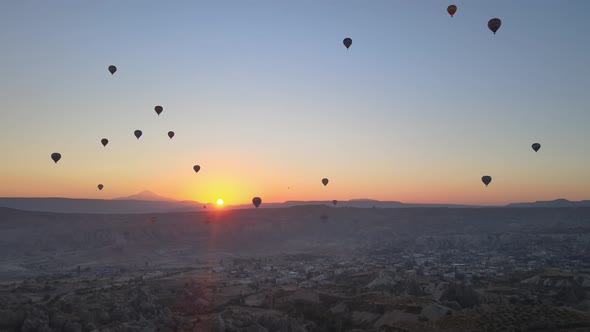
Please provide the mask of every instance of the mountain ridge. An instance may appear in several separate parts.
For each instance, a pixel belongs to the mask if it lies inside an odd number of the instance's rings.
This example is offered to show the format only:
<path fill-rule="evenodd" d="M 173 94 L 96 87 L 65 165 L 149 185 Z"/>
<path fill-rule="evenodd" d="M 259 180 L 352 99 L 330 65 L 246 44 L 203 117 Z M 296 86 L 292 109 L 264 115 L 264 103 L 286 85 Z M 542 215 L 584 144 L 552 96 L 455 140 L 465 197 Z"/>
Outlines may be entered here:
<path fill-rule="evenodd" d="M 207 209 L 215 208 L 215 204 L 184 200 L 146 200 L 120 197 L 115 199 L 68 198 L 54 197 L 0 197 L 0 207 L 10 208 L 27 211 L 62 213 L 118 214 L 170 213 L 181 212 L 207 211 Z M 353 199 L 345 201 L 338 201 L 335 206 L 332 200 L 319 201 L 292 200 L 281 202 L 262 203 L 260 209 L 273 208 L 286 208 L 298 206 L 327 206 L 337 208 L 485 208 L 499 208 L 503 207 L 514 208 L 529 208 L 542 207 L 546 208 L 573 207 L 590 207 L 590 200 L 576 201 L 571 201 L 564 199 L 558 199 L 551 201 L 544 201 L 517 203 L 512 203 L 505 205 L 489 206 L 458 204 L 405 203 L 397 201 L 384 201 L 365 199 Z M 251 203 L 223 206 L 224 210 L 249 209 L 255 209 Z M 162 197 L 150 192 L 149 198 Z M 139 194 L 129 196 L 137 197 Z"/>
<path fill-rule="evenodd" d="M 563 198 L 558 198 L 558 199 L 547 201 L 523 202 L 516 203 L 512 203 L 505 205 L 508 207 L 520 208 L 521 207 L 590 207 L 590 200 L 571 201 Z"/>
<path fill-rule="evenodd" d="M 162 196 L 156 194 L 151 191 L 147 190 L 144 190 L 140 192 L 139 193 L 123 197 L 114 198 L 111 200 L 134 200 L 155 201 L 177 201 L 177 200 Z"/>

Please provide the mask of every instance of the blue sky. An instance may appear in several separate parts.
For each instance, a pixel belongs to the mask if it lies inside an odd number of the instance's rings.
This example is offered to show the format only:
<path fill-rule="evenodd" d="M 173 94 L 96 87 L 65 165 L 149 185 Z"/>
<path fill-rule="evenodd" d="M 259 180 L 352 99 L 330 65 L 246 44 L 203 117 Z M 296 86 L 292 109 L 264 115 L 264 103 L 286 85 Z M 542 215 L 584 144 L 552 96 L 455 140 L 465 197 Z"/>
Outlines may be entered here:
<path fill-rule="evenodd" d="M 226 195 L 238 204 L 261 192 L 272 200 L 324 198 L 314 192 L 322 176 L 332 177 L 331 200 L 364 197 L 410 201 L 493 203 L 563 197 L 574 199 L 588 198 L 590 156 L 586 146 L 590 139 L 590 75 L 587 15 L 590 11 L 589 1 L 456 1 L 459 10 L 452 19 L 445 11 L 450 2 L 436 1 L 51 1 L 16 1 L 0 5 L 0 94 L 4 109 L 0 116 L 0 148 L 8 161 L 1 165 L 4 185 L 0 196 L 36 196 L 115 197 L 146 189 L 177 198 L 207 200 Z M 54 173 L 48 154 L 58 150 L 64 155 L 62 173 Z M 487 20 L 499 16 L 503 24 L 495 36 L 487 28 Z M 189 171 L 195 162 L 203 164 L 202 184 Z M 485 173 L 495 178 L 485 193 L 479 179 Z M 108 156 L 98 141 L 104 136 L 110 138 Z M 544 147 L 535 155 L 529 145 L 538 140 Z M 145 131 L 140 143 L 131 135 L 136 128 Z M 341 43 L 346 36 L 354 41 L 349 51 Z M 95 192 L 98 180 L 112 191 Z M 120 69 L 111 77 L 106 68 L 113 63 Z M 301 191 L 284 191 L 290 183 L 297 183 Z M 159 118 L 152 109 L 155 105 L 165 106 Z M 172 144 L 165 135 L 168 130 L 177 132 Z"/>

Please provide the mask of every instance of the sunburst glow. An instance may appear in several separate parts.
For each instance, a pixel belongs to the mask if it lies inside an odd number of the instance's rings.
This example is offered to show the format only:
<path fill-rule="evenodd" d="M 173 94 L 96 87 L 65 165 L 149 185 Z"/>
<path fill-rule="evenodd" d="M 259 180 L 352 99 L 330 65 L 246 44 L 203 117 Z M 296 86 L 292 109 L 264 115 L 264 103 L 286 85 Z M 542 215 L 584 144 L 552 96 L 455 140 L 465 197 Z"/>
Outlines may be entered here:
<path fill-rule="evenodd" d="M 217 199 L 217 204 L 218 206 L 222 206 L 224 203 L 223 199 Z"/>

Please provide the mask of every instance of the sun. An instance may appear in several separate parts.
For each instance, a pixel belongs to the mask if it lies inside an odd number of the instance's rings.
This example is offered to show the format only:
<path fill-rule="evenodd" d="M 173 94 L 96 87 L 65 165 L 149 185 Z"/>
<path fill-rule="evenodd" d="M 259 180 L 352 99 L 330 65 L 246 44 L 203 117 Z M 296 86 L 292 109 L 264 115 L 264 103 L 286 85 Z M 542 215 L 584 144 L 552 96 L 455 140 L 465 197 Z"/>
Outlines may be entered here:
<path fill-rule="evenodd" d="M 220 198 L 219 200 L 218 198 L 216 202 L 218 206 L 222 206 L 224 203 L 223 199 Z"/>

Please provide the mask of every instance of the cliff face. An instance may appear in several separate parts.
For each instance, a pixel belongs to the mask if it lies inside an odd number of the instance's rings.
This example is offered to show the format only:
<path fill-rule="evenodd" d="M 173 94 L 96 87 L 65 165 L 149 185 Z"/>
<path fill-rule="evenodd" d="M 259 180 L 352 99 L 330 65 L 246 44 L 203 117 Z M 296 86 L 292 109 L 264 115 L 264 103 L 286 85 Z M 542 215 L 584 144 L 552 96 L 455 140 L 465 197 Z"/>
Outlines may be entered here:
<path fill-rule="evenodd" d="M 526 285 L 534 288 L 539 291 L 560 301 L 567 303 L 577 303 L 586 299 L 586 293 L 584 288 L 588 289 L 590 285 L 590 279 L 587 277 L 575 277 L 563 274 L 553 275 L 545 275 L 541 274 L 521 281 L 521 285 Z"/>
<path fill-rule="evenodd" d="M 446 289 L 442 294 L 440 298 L 440 302 L 449 302 L 456 301 L 463 308 L 471 308 L 478 305 L 482 302 L 482 296 L 470 285 L 462 283 L 459 284 L 455 283 L 449 283 Z"/>
<path fill-rule="evenodd" d="M 370 289 L 378 289 L 389 288 L 395 285 L 396 285 L 396 283 L 392 277 L 387 272 L 382 270 L 378 274 L 375 279 L 370 282 L 366 287 Z"/>

